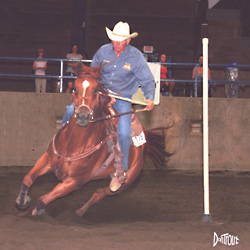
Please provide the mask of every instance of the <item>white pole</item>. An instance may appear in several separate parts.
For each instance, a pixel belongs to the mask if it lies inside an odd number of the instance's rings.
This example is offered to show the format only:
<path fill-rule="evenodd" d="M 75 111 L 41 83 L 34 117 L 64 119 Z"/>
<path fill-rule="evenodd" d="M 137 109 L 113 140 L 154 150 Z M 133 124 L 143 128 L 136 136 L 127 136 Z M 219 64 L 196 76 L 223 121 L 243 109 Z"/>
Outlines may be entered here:
<path fill-rule="evenodd" d="M 203 221 L 211 221 L 211 217 L 209 209 L 209 157 L 208 159 L 209 151 L 208 130 L 208 38 L 203 38 L 202 43 L 203 41 L 203 172 L 204 184 L 203 182 L 204 188 L 204 210 Z"/>
<path fill-rule="evenodd" d="M 63 76 L 62 78 L 63 74 L 63 61 L 61 60 L 60 75 L 60 93 L 64 92 L 63 91 Z"/>

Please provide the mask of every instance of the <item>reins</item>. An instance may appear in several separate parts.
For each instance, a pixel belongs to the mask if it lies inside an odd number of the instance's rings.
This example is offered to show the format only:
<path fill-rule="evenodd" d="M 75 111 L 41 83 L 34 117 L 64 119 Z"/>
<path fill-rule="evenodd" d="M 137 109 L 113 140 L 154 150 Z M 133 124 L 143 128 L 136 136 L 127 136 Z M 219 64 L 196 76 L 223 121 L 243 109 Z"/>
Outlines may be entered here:
<path fill-rule="evenodd" d="M 66 126 L 68 126 L 69 123 L 67 122 L 61 127 L 53 138 L 52 143 L 52 148 L 53 152 L 59 160 L 59 164 L 60 164 L 66 161 L 69 162 L 79 160 L 88 156 L 92 154 L 103 146 L 112 136 L 110 135 L 98 143 L 98 144 L 91 148 L 87 150 L 82 153 L 75 155 L 66 157 L 66 156 L 62 155 L 65 154 L 66 149 L 73 132 L 75 125 L 74 126 L 66 143 L 63 150 L 62 154 L 59 154 L 56 148 L 55 143 L 57 137 Z"/>
<path fill-rule="evenodd" d="M 146 111 L 145 107 L 144 109 L 135 110 L 126 112 L 120 113 L 113 115 L 108 115 L 104 117 L 93 119 L 88 122 L 94 122 L 92 123 L 106 120 L 114 119 L 113 118 L 119 117 L 123 115 L 129 114 L 133 114 L 139 112 Z"/>
<path fill-rule="evenodd" d="M 145 107 L 144 109 L 140 109 L 126 112 L 120 113 L 113 115 L 107 115 L 107 116 L 94 119 L 93 118 L 88 122 L 97 122 L 101 121 L 108 120 L 128 114 L 133 114 L 139 112 L 147 111 Z M 133 100 L 129 98 L 117 96 L 110 93 L 108 93 L 107 96 L 114 97 L 114 98 L 130 102 L 133 104 L 137 104 L 146 106 L 148 105 L 144 102 Z M 98 93 L 104 96 L 105 95 L 101 92 L 100 92 Z"/>

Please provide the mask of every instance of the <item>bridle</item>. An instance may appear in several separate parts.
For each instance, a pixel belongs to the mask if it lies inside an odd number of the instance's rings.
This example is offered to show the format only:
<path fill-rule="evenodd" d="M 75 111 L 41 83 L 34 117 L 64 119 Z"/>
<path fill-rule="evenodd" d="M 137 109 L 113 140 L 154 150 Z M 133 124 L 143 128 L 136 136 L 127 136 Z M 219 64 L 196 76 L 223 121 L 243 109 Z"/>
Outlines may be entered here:
<path fill-rule="evenodd" d="M 89 88 L 89 81 L 85 80 L 82 82 L 83 92 L 82 97 L 80 99 L 78 98 L 77 102 L 81 102 L 81 103 L 78 107 L 75 101 L 76 97 L 76 89 L 73 89 L 73 100 L 75 112 L 75 117 L 78 118 L 77 116 L 80 114 L 80 110 L 83 108 L 85 108 L 87 111 L 88 116 L 88 120 L 93 119 L 94 112 L 92 108 L 88 107 L 90 106 L 85 103 L 85 102 L 87 99 L 86 94 L 86 90 L 88 86 Z"/>

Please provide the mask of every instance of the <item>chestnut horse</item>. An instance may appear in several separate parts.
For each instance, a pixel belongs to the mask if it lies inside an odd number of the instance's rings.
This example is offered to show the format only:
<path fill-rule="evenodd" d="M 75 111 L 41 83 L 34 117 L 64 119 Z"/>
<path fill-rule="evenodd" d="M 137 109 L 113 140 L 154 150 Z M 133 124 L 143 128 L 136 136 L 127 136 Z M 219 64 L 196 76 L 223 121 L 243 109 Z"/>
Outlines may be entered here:
<path fill-rule="evenodd" d="M 110 108 L 108 104 L 110 100 L 107 93 L 98 81 L 100 77 L 101 67 L 91 68 L 80 63 L 78 65 L 77 78 L 75 82 L 75 90 L 72 94 L 75 112 L 69 122 L 62 126 L 48 146 L 47 150 L 38 160 L 35 165 L 28 174 L 24 177 L 21 189 L 16 201 L 17 206 L 21 209 L 26 209 L 30 204 L 31 199 L 27 194 L 37 177 L 52 172 L 56 175 L 60 182 L 54 188 L 51 192 L 42 196 L 37 200 L 36 205 L 32 212 L 32 215 L 39 215 L 44 212 L 47 205 L 58 198 L 63 197 L 92 180 L 102 179 L 110 177 L 115 171 L 115 162 L 114 158 L 119 157 L 119 148 L 116 144 L 116 139 L 115 127 L 117 122 L 115 117 L 110 114 Z M 110 196 L 120 193 L 129 187 L 137 178 L 144 164 L 145 155 L 148 154 L 156 165 L 163 164 L 165 158 L 164 141 L 164 137 L 152 131 L 144 131 L 138 120 L 134 116 L 134 121 L 137 130 L 141 127 L 145 134 L 147 142 L 140 146 L 130 146 L 128 178 L 118 191 L 114 193 L 110 191 L 109 187 L 102 188 L 97 190 L 85 205 L 76 211 L 77 215 L 82 216 L 90 206 L 100 201 L 106 196 Z"/>

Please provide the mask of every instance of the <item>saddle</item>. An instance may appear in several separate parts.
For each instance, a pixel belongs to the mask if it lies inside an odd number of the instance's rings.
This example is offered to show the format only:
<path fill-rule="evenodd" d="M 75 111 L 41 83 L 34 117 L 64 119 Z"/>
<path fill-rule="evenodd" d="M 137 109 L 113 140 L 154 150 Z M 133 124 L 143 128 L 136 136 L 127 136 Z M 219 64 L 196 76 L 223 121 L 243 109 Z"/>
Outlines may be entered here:
<path fill-rule="evenodd" d="M 132 140 L 131 142 L 131 146 L 135 146 L 137 147 L 142 145 L 145 143 L 146 143 L 145 135 L 143 131 L 143 128 L 140 122 L 135 115 L 136 114 L 132 114 L 131 128 L 132 128 L 131 136 Z M 113 144 L 117 144 L 117 128 L 118 118 L 112 118 L 111 120 L 105 121 L 105 123 L 107 130 L 107 135 L 112 135 L 112 138 Z M 111 116 L 115 115 L 115 112 L 113 108 L 111 107 L 108 108 Z"/>

